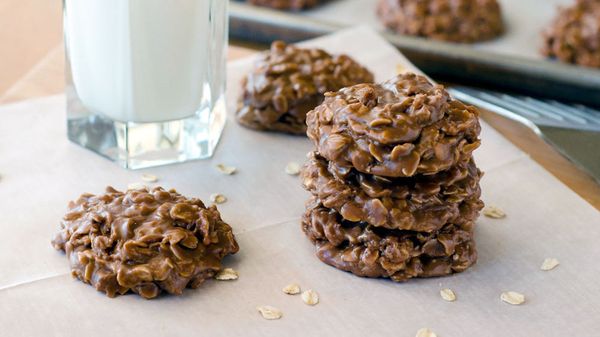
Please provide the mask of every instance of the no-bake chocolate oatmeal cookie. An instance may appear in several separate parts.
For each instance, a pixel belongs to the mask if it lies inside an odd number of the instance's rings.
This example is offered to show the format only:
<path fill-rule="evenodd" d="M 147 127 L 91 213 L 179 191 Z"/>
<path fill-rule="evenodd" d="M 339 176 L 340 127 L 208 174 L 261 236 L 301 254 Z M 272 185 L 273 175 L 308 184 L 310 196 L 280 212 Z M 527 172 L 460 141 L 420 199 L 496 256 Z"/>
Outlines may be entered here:
<path fill-rule="evenodd" d="M 403 281 L 410 278 L 441 276 L 463 271 L 476 262 L 477 255 L 473 238 L 474 223 L 483 207 L 479 182 L 482 174 L 475 164 L 471 153 L 480 145 L 478 110 L 453 99 L 442 86 L 432 84 L 423 76 L 407 72 L 380 84 L 360 84 L 327 93 L 324 102 L 307 114 L 308 135 L 315 145 L 302 172 L 303 186 L 312 194 L 301 222 L 303 231 L 316 247 L 316 254 L 320 260 L 339 269 L 361 276 L 390 278 L 395 281 Z"/>
<path fill-rule="evenodd" d="M 380 228 L 358 222 L 351 222 L 344 219 L 335 211 L 322 206 L 317 199 L 310 199 L 302 221 L 302 229 L 317 248 L 317 257 L 322 261 L 339 269 L 364 277 L 380 277 L 389 278 L 395 281 L 403 281 L 416 277 L 429 277 L 442 276 L 464 271 L 476 262 L 477 255 L 473 238 L 473 222 L 468 219 L 461 224 L 450 223 L 433 233 L 428 233 Z"/>
<path fill-rule="evenodd" d="M 467 106 L 451 97 L 442 86 L 432 84 L 425 77 L 407 72 L 380 84 L 360 84 L 327 93 L 324 102 L 307 114 L 308 136 L 313 140 L 318 153 L 337 166 L 339 170 L 348 170 L 353 167 L 360 172 L 387 177 L 408 177 L 418 174 L 431 174 L 448 169 L 454 165 L 469 162 L 473 151 L 481 144 L 478 138 L 480 131 L 478 118 L 479 112 L 475 107 Z"/>
<path fill-rule="evenodd" d="M 407 178 L 387 178 L 359 173 L 353 169 L 340 172 L 317 154 L 312 152 L 302 174 L 304 187 L 326 207 L 336 210 L 346 221 L 363 222 L 379 227 L 426 232 L 435 232 L 448 223 L 462 223 L 466 219 L 474 219 L 483 206 L 480 197 L 479 181 L 482 174 L 473 161 L 455 166 L 448 170 L 431 175 Z"/>
<path fill-rule="evenodd" d="M 386 27 L 400 34 L 419 36 L 439 40 L 470 43 L 492 39 L 502 34 L 504 29 L 500 6 L 496 0 L 379 0 L 377 11 L 378 16 Z"/>
<path fill-rule="evenodd" d="M 544 33 L 544 45 L 542 51 L 543 54 L 549 57 L 556 58 L 563 62 L 576 64 L 591 67 L 600 67 L 600 0 L 578 0 L 573 6 L 561 9 L 552 24 Z"/>
<path fill-rule="evenodd" d="M 373 75 L 365 68 L 346 55 L 332 55 L 320 49 L 304 49 L 277 41 L 272 44 L 270 51 L 265 53 L 242 82 L 243 92 L 239 102 L 237 114 L 237 119 L 240 124 L 254 129 L 278 131 L 296 134 L 306 134 L 306 113 L 322 102 L 324 92 L 335 91 L 346 86 L 373 81 Z"/>
<path fill-rule="evenodd" d="M 270 7 L 275 9 L 286 10 L 300 10 L 310 8 L 315 6 L 321 1 L 317 0 L 247 0 L 248 3 L 259 6 Z"/>
<path fill-rule="evenodd" d="M 132 291 L 145 298 L 154 298 L 164 291 L 173 294 L 181 294 L 185 287 L 197 288 L 207 279 L 213 277 L 221 268 L 221 260 L 227 255 L 236 253 L 238 249 L 231 227 L 223 222 L 215 206 L 206 207 L 201 200 L 185 198 L 174 190 L 167 191 L 161 188 L 129 190 L 124 193 L 108 187 L 103 195 L 84 194 L 77 201 L 69 203 L 69 210 L 61 222 L 61 228 L 52 241 L 54 247 L 66 253 L 74 276 L 112 297 Z"/>

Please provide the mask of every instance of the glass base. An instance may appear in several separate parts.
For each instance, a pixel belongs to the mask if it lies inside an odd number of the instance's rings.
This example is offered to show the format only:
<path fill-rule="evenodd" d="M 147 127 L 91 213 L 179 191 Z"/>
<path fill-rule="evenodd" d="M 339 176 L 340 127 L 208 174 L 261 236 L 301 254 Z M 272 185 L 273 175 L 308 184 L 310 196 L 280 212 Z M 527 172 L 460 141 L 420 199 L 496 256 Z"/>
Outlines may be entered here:
<path fill-rule="evenodd" d="M 169 164 L 211 157 L 218 142 L 226 120 L 225 97 L 221 96 L 215 103 L 213 109 L 207 108 L 200 110 L 192 117 L 184 119 L 164 122 L 146 123 L 118 122 L 99 114 L 92 114 L 77 102 L 68 102 L 68 136 L 71 141 L 95 152 L 117 163 L 124 168 L 137 169 Z"/>

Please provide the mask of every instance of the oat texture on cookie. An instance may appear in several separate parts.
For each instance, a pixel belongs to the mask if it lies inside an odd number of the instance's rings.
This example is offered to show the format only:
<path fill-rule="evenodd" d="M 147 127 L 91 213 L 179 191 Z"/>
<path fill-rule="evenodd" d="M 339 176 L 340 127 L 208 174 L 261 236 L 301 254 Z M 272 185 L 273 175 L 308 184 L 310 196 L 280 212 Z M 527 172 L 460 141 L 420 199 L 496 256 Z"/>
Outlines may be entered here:
<path fill-rule="evenodd" d="M 102 195 L 83 194 L 75 201 L 70 202 L 67 213 L 62 219 L 59 231 L 51 242 L 54 247 L 66 253 L 73 275 L 111 297 L 131 291 L 145 298 L 154 298 L 162 292 L 179 295 L 186 287 L 197 288 L 206 280 L 213 277 L 222 269 L 221 260 L 227 255 L 236 253 L 239 249 L 231 227 L 222 220 L 219 212 L 215 206 L 208 207 L 198 198 L 187 198 L 172 190 L 166 190 L 160 187 L 121 191 L 108 187 Z"/>
<path fill-rule="evenodd" d="M 325 92 L 334 91 L 346 86 L 373 81 L 373 76 L 368 70 L 346 55 L 332 55 L 322 49 L 305 49 L 277 41 L 272 43 L 270 50 L 263 54 L 255 64 L 253 68 L 242 81 L 242 94 L 239 100 L 236 116 L 238 122 L 242 125 L 256 130 L 273 131 L 304 135 L 306 131 L 306 113 L 322 102 Z"/>
<path fill-rule="evenodd" d="M 443 87 L 432 83 L 425 77 L 411 73 L 404 73 L 380 84 L 359 84 L 328 93 L 323 103 L 307 114 L 307 133 L 315 146 L 301 172 L 303 186 L 311 195 L 302 218 L 302 230 L 315 246 L 317 257 L 325 263 L 360 276 L 389 278 L 395 281 L 404 281 L 411 278 L 441 276 L 464 271 L 476 262 L 477 256 L 473 234 L 475 222 L 483 206 L 479 182 L 482 176 L 471 154 L 480 144 L 479 111 L 452 98 Z"/>

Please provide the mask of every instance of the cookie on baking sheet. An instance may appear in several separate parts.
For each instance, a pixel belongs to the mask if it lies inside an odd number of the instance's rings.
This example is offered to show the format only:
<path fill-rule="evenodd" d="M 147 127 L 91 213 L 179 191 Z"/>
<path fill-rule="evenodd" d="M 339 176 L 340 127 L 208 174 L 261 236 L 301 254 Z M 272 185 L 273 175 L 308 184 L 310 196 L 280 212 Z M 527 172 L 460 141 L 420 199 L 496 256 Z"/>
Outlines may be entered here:
<path fill-rule="evenodd" d="M 576 64 L 584 66 L 600 68 L 600 1 L 596 0 L 577 0 L 575 4 L 569 7 L 560 9 L 556 17 L 552 23 L 543 34 L 544 40 L 544 45 L 541 52 L 548 57 L 555 58 L 563 62 Z"/>
<path fill-rule="evenodd" d="M 123 192 L 108 187 L 103 195 L 84 194 L 77 201 L 69 203 L 69 210 L 61 222 L 61 228 L 52 241 L 52 245 L 57 249 L 65 251 L 74 276 L 112 297 L 132 291 L 145 298 L 154 298 L 164 291 L 173 294 L 181 294 L 185 287 L 197 288 L 207 279 L 213 277 L 221 268 L 221 260 L 227 255 L 236 253 L 238 249 L 231 227 L 222 221 L 216 206 L 206 207 L 200 199 L 189 199 L 179 194 L 174 190 L 167 191 L 159 187 L 149 189 L 145 188 Z"/>
<path fill-rule="evenodd" d="M 469 43 L 493 39 L 503 33 L 504 28 L 500 6 L 496 0 L 379 0 L 377 11 L 379 18 L 386 27 L 400 34 L 418 36 L 445 41 Z"/>
<path fill-rule="evenodd" d="M 302 172 L 303 185 L 312 195 L 318 198 L 325 207 L 335 209 L 346 221 L 363 222 L 379 227 L 426 232 L 435 232 L 448 223 L 458 223 L 464 219 L 474 219 L 483 206 L 480 197 L 479 181 L 482 174 L 472 161 L 455 166 L 448 170 L 436 174 L 416 177 L 391 179 L 360 173 L 353 169 L 339 172 L 322 157 L 312 152 Z"/>
<path fill-rule="evenodd" d="M 434 85 L 425 77 L 411 73 L 404 73 L 380 84 L 360 84 L 327 93 L 323 103 L 308 113 L 307 118 L 308 129 L 307 134 L 314 142 L 317 152 L 341 170 L 355 169 L 363 173 L 387 177 L 410 177 L 416 174 L 431 174 L 446 170 L 453 166 L 471 161 L 472 152 L 481 144 L 478 136 L 480 132 L 479 111 L 474 107 L 466 105 L 450 97 L 449 93 L 441 85 Z"/>
<path fill-rule="evenodd" d="M 255 65 L 253 69 L 244 79 L 242 83 L 243 89 L 240 99 L 236 116 L 239 123 L 252 129 L 277 131 L 295 134 L 306 134 L 306 113 L 322 102 L 324 92 L 335 91 L 346 86 L 373 81 L 373 75 L 365 68 L 346 55 L 332 55 L 320 49 L 304 49 L 278 41 L 272 44 L 270 51 L 264 53 Z"/>
<path fill-rule="evenodd" d="M 476 262 L 477 254 L 473 237 L 473 219 L 464 219 L 461 224 L 448 223 L 435 233 L 426 233 L 380 228 L 358 222 L 350 222 L 342 218 L 336 211 L 323 207 L 318 200 L 314 198 L 308 202 L 306 211 L 302 220 L 302 228 L 306 236 L 316 245 L 318 258 L 325 263 L 345 271 L 364 277 L 380 277 L 389 278 L 395 281 L 403 281 L 416 277 L 429 277 L 442 276 L 464 271 Z"/>
<path fill-rule="evenodd" d="M 285 10 L 300 10 L 310 8 L 315 6 L 321 1 L 317 0 L 247 0 L 248 3 L 259 6 L 268 7 L 276 9 Z"/>

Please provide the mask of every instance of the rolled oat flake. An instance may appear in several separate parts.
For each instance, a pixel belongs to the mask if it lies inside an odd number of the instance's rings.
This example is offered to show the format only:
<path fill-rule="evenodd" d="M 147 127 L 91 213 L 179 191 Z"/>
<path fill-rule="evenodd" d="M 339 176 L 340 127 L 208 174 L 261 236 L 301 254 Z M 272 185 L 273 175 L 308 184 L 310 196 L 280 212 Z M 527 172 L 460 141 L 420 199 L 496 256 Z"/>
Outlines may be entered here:
<path fill-rule="evenodd" d="M 546 258 L 543 262 L 540 268 L 541 270 L 545 271 L 549 271 L 555 268 L 560 264 L 557 258 Z"/>
<path fill-rule="evenodd" d="M 218 170 L 222 173 L 226 175 L 232 175 L 237 172 L 237 168 L 235 167 L 229 166 L 222 164 L 217 164 L 216 166 Z"/>
<path fill-rule="evenodd" d="M 224 195 L 217 193 L 210 195 L 210 199 L 213 203 L 217 204 L 221 204 L 227 201 L 227 199 Z"/>
<path fill-rule="evenodd" d="M 511 291 L 507 291 L 509 292 L 503 292 L 500 297 L 503 302 L 513 305 L 519 305 L 525 302 L 525 296 L 522 294 L 517 292 Z"/>
<path fill-rule="evenodd" d="M 218 280 L 226 281 L 230 280 L 234 280 L 238 279 L 239 275 L 238 274 L 234 269 L 230 268 L 225 268 L 215 275 L 215 279 Z"/>
<path fill-rule="evenodd" d="M 456 300 L 456 296 L 453 290 L 452 290 L 448 288 L 445 288 L 440 290 L 440 294 L 441 296 L 445 301 L 452 302 Z"/>
<path fill-rule="evenodd" d="M 437 337 L 437 335 L 432 331 L 428 328 L 422 328 L 418 330 L 416 336 L 414 337 Z"/>
<path fill-rule="evenodd" d="M 300 172 L 300 166 L 298 163 L 294 162 L 291 162 L 287 164 L 285 168 L 285 172 L 289 175 L 298 175 Z"/>
<path fill-rule="evenodd" d="M 297 283 L 293 283 L 286 286 L 282 289 L 284 293 L 291 295 L 295 295 L 300 293 L 300 287 Z"/>
<path fill-rule="evenodd" d="M 158 181 L 158 177 L 154 175 L 146 173 L 141 175 L 141 180 L 145 182 L 156 182 Z"/>
<path fill-rule="evenodd" d="M 262 306 L 258 306 L 257 309 L 265 320 L 276 320 L 281 318 L 283 314 L 280 310 L 272 306 L 266 305 Z"/>
<path fill-rule="evenodd" d="M 501 209 L 499 207 L 493 206 L 487 206 L 483 209 L 482 213 L 487 217 L 495 219 L 501 219 L 506 217 L 506 213 Z"/>
<path fill-rule="evenodd" d="M 319 302 L 319 297 L 317 292 L 311 289 L 304 291 L 301 296 L 303 301 L 307 304 L 312 306 L 318 304 Z"/>

